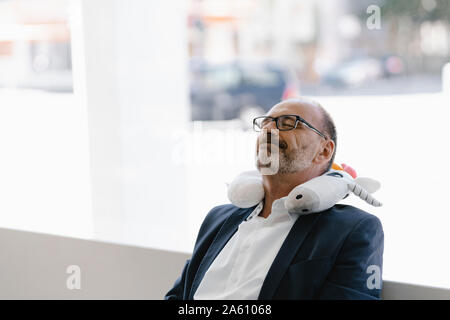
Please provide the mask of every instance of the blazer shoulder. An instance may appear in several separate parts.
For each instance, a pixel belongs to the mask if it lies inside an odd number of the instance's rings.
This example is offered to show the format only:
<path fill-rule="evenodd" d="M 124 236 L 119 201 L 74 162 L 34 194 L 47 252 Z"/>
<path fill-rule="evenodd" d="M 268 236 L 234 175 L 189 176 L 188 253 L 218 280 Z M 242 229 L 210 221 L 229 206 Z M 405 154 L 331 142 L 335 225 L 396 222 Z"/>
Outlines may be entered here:
<path fill-rule="evenodd" d="M 222 205 L 216 206 L 209 211 L 204 219 L 200 229 L 199 234 L 203 234 L 209 230 L 219 228 L 232 214 L 241 209 L 231 204 L 226 204 Z"/>
<path fill-rule="evenodd" d="M 380 219 L 376 216 L 372 214 L 353 206 L 349 205 L 340 204 L 336 204 L 323 215 L 322 218 L 331 223 L 335 224 L 339 224 L 346 225 L 350 227 L 353 227 L 364 221 L 364 223 L 374 225 L 382 229 L 382 225 Z"/>
<path fill-rule="evenodd" d="M 210 210 L 204 219 L 202 223 L 199 231 L 197 237 L 196 243 L 194 247 L 194 253 L 198 251 L 200 247 L 208 246 L 213 240 L 229 217 L 233 215 L 233 214 L 241 209 L 231 204 L 226 204 L 214 207 Z"/>
<path fill-rule="evenodd" d="M 231 204 L 226 204 L 222 205 L 219 205 L 214 207 L 209 211 L 204 220 L 204 222 L 206 222 L 211 223 L 215 221 L 218 222 L 223 222 L 229 217 L 236 211 L 240 209 L 239 208 Z"/>

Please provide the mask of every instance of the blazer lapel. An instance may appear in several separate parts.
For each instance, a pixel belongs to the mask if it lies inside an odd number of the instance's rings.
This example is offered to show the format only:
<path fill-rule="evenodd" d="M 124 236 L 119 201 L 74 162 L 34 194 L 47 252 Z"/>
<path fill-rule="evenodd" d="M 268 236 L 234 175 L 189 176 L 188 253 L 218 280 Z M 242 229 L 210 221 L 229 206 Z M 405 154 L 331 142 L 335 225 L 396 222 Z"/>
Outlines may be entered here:
<path fill-rule="evenodd" d="M 272 299 L 281 280 L 295 255 L 298 251 L 309 232 L 322 213 L 313 213 L 315 214 L 303 215 L 299 217 L 291 229 L 273 262 L 263 283 L 258 299 L 263 300 L 267 300 Z"/>
<path fill-rule="evenodd" d="M 193 297 L 196 291 L 206 272 L 214 260 L 222 249 L 237 230 L 240 223 L 250 215 L 254 210 L 256 206 L 250 208 L 244 209 L 238 209 L 237 212 L 232 213 L 228 219 L 224 223 L 207 251 L 200 264 L 193 281 L 189 296 L 189 299 L 193 299 Z"/>

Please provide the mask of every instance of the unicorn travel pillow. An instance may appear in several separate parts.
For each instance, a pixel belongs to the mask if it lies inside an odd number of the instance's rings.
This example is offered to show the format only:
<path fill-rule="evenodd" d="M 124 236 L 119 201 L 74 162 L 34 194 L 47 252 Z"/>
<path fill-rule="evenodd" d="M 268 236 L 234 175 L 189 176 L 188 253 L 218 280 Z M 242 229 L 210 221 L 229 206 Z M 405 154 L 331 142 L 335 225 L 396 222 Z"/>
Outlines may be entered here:
<path fill-rule="evenodd" d="M 350 167 L 344 164 L 341 166 L 333 164 L 332 168 L 327 172 L 296 187 L 290 192 L 285 201 L 285 205 L 290 213 L 309 214 L 323 211 L 329 209 L 339 201 L 345 198 L 352 193 L 373 206 L 378 207 L 383 205 L 370 194 L 380 189 L 380 183 L 374 179 L 363 177 L 356 177 L 356 172 Z M 262 176 L 258 170 L 242 172 L 228 185 L 228 197 L 231 203 L 240 208 L 247 208 L 255 206 L 264 199 L 264 192 Z"/>

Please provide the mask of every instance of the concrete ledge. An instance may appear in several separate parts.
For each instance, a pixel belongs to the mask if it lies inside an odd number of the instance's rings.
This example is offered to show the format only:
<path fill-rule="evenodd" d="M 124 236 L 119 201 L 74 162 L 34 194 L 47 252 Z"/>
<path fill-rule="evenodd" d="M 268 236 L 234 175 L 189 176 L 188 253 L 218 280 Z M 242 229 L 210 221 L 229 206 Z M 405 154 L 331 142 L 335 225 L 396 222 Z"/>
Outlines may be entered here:
<path fill-rule="evenodd" d="M 448 289 L 417 285 L 410 284 L 391 281 L 383 281 L 382 298 L 385 300 L 450 300 L 450 290 Z"/>
<path fill-rule="evenodd" d="M 0 299 L 162 299 L 164 295 L 171 287 L 189 255 L 184 253 L 173 252 L 95 241 L 5 229 L 0 229 Z M 76 265 L 80 267 L 81 273 L 81 289 L 69 290 L 66 285 L 67 280 L 71 274 L 66 272 L 69 265 Z"/>
<path fill-rule="evenodd" d="M 133 246 L 30 232 L 0 228 L 0 299 L 156 299 L 162 299 L 180 273 L 185 262 L 189 258 L 190 254 L 179 252 L 173 252 Z M 384 281 L 382 295 L 385 300 L 412 299 L 450 299 L 450 290 L 438 288 L 388 281 Z M 66 283 L 71 274 L 67 273 L 67 268 L 72 265 L 79 266 L 80 270 L 81 289 L 68 289 Z"/>

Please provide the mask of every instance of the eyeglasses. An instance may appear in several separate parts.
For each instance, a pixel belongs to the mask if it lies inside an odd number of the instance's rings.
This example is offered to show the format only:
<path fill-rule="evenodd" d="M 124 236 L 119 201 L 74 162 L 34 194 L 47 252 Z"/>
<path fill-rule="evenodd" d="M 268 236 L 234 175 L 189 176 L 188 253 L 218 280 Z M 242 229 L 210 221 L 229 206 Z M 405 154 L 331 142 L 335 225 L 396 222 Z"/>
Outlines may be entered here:
<path fill-rule="evenodd" d="M 267 126 L 273 121 L 275 121 L 277 129 L 281 131 L 288 131 L 296 128 L 299 122 L 300 122 L 318 134 L 325 139 L 327 139 L 325 135 L 321 132 L 315 128 L 304 119 L 297 115 L 284 115 L 277 117 L 263 116 L 254 118 L 253 123 L 253 128 L 256 132 L 260 132 L 263 128 Z"/>

